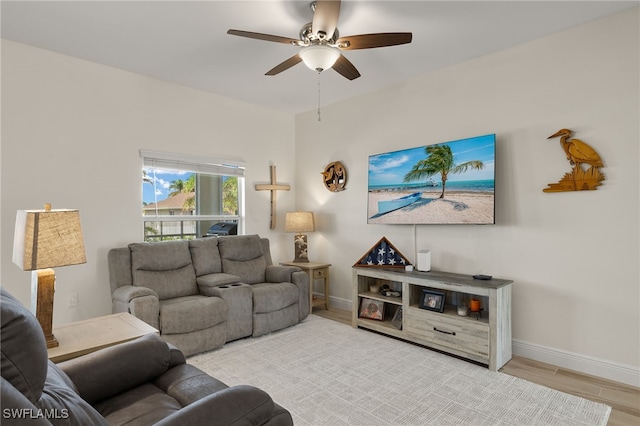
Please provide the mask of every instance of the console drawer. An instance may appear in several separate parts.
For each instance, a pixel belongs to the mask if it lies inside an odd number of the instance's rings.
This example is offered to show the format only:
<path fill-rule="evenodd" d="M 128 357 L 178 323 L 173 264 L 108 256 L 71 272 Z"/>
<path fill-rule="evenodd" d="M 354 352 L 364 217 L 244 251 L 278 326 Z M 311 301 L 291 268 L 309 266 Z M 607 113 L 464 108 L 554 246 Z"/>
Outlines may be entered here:
<path fill-rule="evenodd" d="M 489 356 L 489 324 L 482 322 L 476 321 L 467 317 L 460 317 L 440 313 L 436 313 L 416 308 L 409 308 L 406 317 L 406 332 L 415 338 L 424 340 L 445 347 L 455 349 L 462 352 L 475 355 L 488 360 Z"/>

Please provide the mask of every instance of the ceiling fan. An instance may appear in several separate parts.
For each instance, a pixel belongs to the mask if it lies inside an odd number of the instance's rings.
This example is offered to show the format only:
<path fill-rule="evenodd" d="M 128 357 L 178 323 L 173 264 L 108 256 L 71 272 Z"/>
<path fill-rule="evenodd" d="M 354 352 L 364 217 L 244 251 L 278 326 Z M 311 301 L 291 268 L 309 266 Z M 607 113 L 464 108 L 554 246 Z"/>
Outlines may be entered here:
<path fill-rule="evenodd" d="M 228 34 L 238 36 L 273 42 L 283 43 L 301 47 L 300 51 L 295 55 L 272 68 L 265 75 L 272 76 L 280 73 L 303 61 L 309 68 L 318 72 L 331 68 L 349 80 L 353 80 L 361 76 L 356 67 L 340 52 L 344 50 L 366 49 L 406 44 L 412 42 L 412 32 L 377 33 L 340 37 L 337 27 L 341 4 L 341 0 L 318 0 L 312 2 L 313 20 L 300 29 L 300 39 L 295 39 L 273 35 L 232 29 L 227 30 Z"/>

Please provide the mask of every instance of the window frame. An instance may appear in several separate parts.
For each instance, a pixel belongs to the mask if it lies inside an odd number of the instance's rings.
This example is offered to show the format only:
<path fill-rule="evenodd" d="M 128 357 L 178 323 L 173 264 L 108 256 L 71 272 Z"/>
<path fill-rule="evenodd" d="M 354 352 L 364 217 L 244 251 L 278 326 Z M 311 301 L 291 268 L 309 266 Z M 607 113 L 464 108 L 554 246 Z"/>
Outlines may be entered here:
<path fill-rule="evenodd" d="M 238 215 L 232 215 L 209 214 L 203 215 L 184 215 L 184 219 L 180 219 L 180 215 L 141 215 L 141 220 L 143 235 L 143 240 L 146 240 L 145 223 L 150 222 L 183 222 L 188 221 L 205 222 L 237 221 L 237 233 L 240 235 L 245 233 L 245 177 L 246 163 L 241 157 L 210 157 L 140 149 L 139 154 L 142 160 L 141 170 L 148 167 L 152 168 L 184 171 L 199 174 L 205 174 L 221 176 L 238 177 Z"/>

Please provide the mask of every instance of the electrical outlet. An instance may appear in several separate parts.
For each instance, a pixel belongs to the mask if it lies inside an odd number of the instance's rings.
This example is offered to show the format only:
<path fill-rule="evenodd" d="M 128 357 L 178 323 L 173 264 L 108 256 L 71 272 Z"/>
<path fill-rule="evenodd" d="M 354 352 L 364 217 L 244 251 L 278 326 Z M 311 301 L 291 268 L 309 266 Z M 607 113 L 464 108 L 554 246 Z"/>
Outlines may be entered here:
<path fill-rule="evenodd" d="M 79 294 L 77 293 L 72 293 L 69 299 L 68 306 L 69 308 L 76 307 L 78 306 L 79 302 Z"/>

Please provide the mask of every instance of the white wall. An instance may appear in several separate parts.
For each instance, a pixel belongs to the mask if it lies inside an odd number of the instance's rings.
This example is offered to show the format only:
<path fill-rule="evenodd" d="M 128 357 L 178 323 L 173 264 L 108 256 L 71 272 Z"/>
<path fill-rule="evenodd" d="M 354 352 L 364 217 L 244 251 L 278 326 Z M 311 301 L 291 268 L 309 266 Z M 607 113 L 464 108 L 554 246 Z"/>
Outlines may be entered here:
<path fill-rule="evenodd" d="M 2 45 L 2 112 L 1 223 L 2 243 L 1 284 L 27 305 L 30 297 L 30 273 L 22 271 L 11 262 L 15 215 L 17 209 L 40 209 L 46 201 L 56 208 L 76 208 L 80 210 L 87 253 L 87 264 L 56 269 L 57 281 L 54 311 L 54 325 L 85 318 L 112 313 L 106 258 L 108 249 L 142 239 L 141 204 L 141 162 L 138 152 L 140 148 L 207 156 L 228 155 L 244 157 L 248 164 L 246 182 L 246 233 L 257 233 L 272 240 L 272 253 L 275 261 L 289 259 L 289 237 L 283 233 L 284 211 L 293 210 L 294 192 L 278 191 L 278 229 L 274 232 L 269 230 L 270 210 L 269 191 L 255 192 L 253 184 L 269 182 L 271 161 L 276 165 L 278 181 L 294 184 L 294 120 L 292 116 L 81 60 L 3 40 Z M 67 308 L 71 293 L 78 293 L 80 302 L 78 308 Z"/>
<path fill-rule="evenodd" d="M 513 279 L 513 337 L 527 355 L 554 354 L 554 361 L 575 369 L 590 370 L 585 364 L 595 364 L 593 373 L 615 375 L 611 370 L 620 370 L 625 377 L 613 377 L 640 386 L 639 245 L 639 43 L 637 9 L 423 76 L 398 86 L 322 109 L 322 122 L 317 122 L 315 110 L 296 117 L 297 208 L 317 211 L 317 232 L 309 236 L 312 260 L 331 262 L 333 302 L 344 307 L 351 298 L 351 266 L 384 235 L 404 254 L 414 259 L 414 226 L 366 225 L 367 155 L 491 133 L 497 134 L 496 226 L 416 226 L 417 249 L 431 249 L 433 269 L 471 274 L 482 273 Z M 565 126 L 594 147 L 604 159 L 606 179 L 598 191 L 542 193 L 548 183 L 556 182 L 570 169 L 557 139 L 545 139 Z M 328 163 L 339 160 L 346 166 L 349 178 L 346 191 L 334 194 L 324 189 L 319 173 Z"/>

